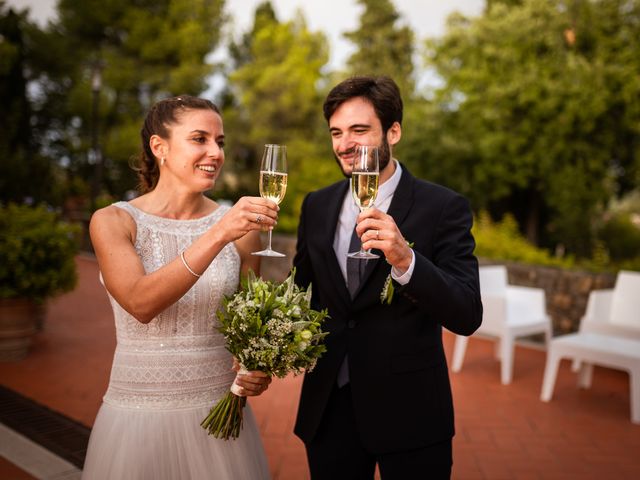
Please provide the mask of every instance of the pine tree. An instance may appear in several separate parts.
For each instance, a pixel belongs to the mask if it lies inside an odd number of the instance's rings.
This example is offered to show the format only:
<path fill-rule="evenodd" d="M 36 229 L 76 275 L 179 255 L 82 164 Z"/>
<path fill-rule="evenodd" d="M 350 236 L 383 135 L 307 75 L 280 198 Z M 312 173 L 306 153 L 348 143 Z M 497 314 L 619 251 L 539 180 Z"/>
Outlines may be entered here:
<path fill-rule="evenodd" d="M 405 99 L 411 98 L 415 87 L 413 55 L 414 51 L 414 34 L 408 25 L 401 26 L 401 17 L 390 0 L 357 0 L 363 8 L 358 28 L 351 32 L 345 33 L 345 37 L 355 44 L 357 51 L 347 60 L 348 73 L 352 75 L 386 75 L 392 77 L 399 86 Z"/>

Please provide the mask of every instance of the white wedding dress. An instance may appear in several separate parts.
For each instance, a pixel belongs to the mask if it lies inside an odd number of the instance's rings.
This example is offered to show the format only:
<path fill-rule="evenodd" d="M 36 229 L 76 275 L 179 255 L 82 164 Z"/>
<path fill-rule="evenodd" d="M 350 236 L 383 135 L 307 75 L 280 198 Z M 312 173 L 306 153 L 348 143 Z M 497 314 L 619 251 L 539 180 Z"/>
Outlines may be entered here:
<path fill-rule="evenodd" d="M 109 385 L 92 430 L 83 472 L 83 479 L 137 480 L 262 479 L 269 478 L 268 465 L 254 417 L 247 403 L 244 409 L 244 424 L 238 439 L 225 441 L 209 435 L 200 425 L 214 403 L 227 392 L 235 376 L 232 370 L 232 357 L 225 348 L 224 337 L 214 328 L 215 314 L 224 295 L 233 293 L 239 286 L 240 256 L 232 243 L 224 248 L 190 290 L 177 302 L 147 324 L 140 323 L 128 313 L 109 295 L 115 318 L 117 342 Z M 173 220 L 147 214 L 125 202 L 117 202 L 116 206 L 128 212 L 136 222 L 137 228 L 135 247 L 147 272 L 155 271 L 173 260 L 197 238 L 219 220 L 229 207 L 221 207 L 209 215 L 196 220 Z"/>

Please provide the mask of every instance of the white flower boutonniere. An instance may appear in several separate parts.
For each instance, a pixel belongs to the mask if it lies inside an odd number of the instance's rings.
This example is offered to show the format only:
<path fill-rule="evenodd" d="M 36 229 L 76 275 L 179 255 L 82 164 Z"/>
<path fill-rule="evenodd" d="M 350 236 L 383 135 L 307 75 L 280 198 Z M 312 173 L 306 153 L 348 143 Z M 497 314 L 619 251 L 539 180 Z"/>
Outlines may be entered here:
<path fill-rule="evenodd" d="M 382 304 L 387 304 L 387 305 L 391 304 L 395 288 L 394 288 L 391 275 L 392 274 L 388 274 L 380 294 L 380 300 Z"/>
<path fill-rule="evenodd" d="M 390 305 L 393 299 L 394 291 L 395 293 L 395 288 L 393 284 L 391 273 L 389 273 L 386 279 L 380 294 L 380 300 L 382 304 Z M 413 248 L 415 242 L 407 242 L 408 248 Z"/>

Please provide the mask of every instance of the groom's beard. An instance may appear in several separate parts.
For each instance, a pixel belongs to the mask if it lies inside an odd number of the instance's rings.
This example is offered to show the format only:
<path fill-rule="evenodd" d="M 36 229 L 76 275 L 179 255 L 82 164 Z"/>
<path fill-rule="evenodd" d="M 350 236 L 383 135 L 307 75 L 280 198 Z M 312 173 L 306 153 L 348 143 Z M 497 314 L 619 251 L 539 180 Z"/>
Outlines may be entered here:
<path fill-rule="evenodd" d="M 388 164 L 391 158 L 390 147 L 385 134 L 380 145 L 378 145 L 379 149 L 379 171 L 383 171 Z M 334 153 L 334 157 L 343 174 L 347 178 L 351 178 L 351 173 L 347 173 L 343 168 L 339 157 Z M 342 153 L 348 154 L 353 152 L 356 148 L 355 146 Z"/>

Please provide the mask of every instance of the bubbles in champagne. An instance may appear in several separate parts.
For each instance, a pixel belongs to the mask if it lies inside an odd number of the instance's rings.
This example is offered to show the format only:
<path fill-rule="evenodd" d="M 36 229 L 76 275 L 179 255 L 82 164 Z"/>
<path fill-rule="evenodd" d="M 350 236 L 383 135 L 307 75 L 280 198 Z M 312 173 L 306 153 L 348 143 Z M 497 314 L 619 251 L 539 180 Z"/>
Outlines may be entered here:
<path fill-rule="evenodd" d="M 351 179 L 352 193 L 356 203 L 361 210 L 368 208 L 372 206 L 377 196 L 379 180 L 379 173 L 365 173 L 353 172 Z"/>
<path fill-rule="evenodd" d="M 286 193 L 287 181 L 287 174 L 278 172 L 268 171 L 260 171 L 260 183 L 259 188 L 261 197 L 271 200 L 278 204 L 282 201 Z"/>

